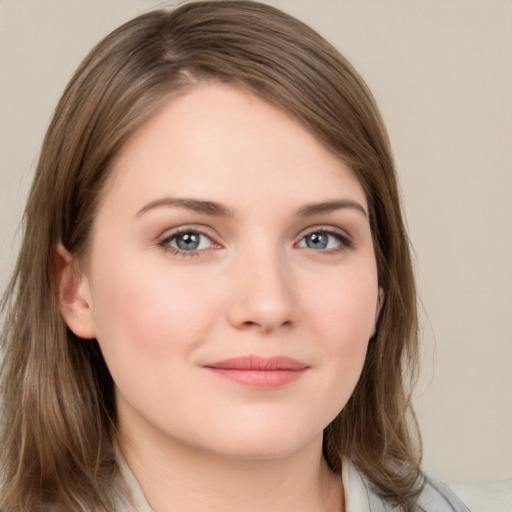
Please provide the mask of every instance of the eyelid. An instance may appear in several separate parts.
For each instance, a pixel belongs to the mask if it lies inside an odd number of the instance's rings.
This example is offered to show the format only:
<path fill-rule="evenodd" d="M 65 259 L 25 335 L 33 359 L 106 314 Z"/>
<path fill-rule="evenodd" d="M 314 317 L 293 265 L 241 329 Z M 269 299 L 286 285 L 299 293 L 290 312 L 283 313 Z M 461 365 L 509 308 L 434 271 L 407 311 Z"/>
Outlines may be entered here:
<path fill-rule="evenodd" d="M 212 248 L 216 249 L 224 247 L 218 240 L 219 237 L 211 233 L 212 230 L 204 226 L 195 224 L 191 224 L 189 225 L 183 225 L 170 229 L 165 230 L 156 240 L 156 245 L 159 246 L 165 250 L 181 255 L 197 255 L 198 253 L 207 251 Z M 200 249 L 185 251 L 171 246 L 169 243 L 173 238 L 186 233 L 195 233 L 206 237 L 212 242 L 212 247 L 205 249 Z"/>
<path fill-rule="evenodd" d="M 319 225 L 314 225 L 307 228 L 303 230 L 299 236 L 303 237 L 310 233 L 319 232 L 319 231 L 324 232 L 339 234 L 348 238 L 350 238 L 350 236 L 346 230 L 329 224 L 317 224 Z"/>
<path fill-rule="evenodd" d="M 299 243 L 306 237 L 311 234 L 320 232 L 336 236 L 340 241 L 343 246 L 341 250 L 352 248 L 354 244 L 353 240 L 349 233 L 345 230 L 331 225 L 316 225 L 308 228 L 301 232 L 295 244 L 295 245 Z M 322 251 L 327 253 L 332 250 L 327 249 L 327 250 Z"/>

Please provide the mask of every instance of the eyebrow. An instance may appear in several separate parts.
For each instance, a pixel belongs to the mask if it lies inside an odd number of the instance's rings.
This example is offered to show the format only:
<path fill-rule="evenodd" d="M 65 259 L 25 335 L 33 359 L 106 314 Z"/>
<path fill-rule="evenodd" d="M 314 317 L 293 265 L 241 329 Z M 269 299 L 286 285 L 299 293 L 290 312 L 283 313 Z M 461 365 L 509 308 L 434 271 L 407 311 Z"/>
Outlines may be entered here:
<path fill-rule="evenodd" d="M 189 198 L 176 198 L 167 197 L 155 200 L 147 204 L 138 211 L 135 217 L 138 217 L 147 212 L 159 208 L 181 208 L 208 215 L 226 217 L 233 217 L 234 215 L 233 211 L 227 207 L 221 204 L 215 202 Z"/>
<path fill-rule="evenodd" d="M 208 215 L 223 217 L 234 217 L 234 212 L 230 208 L 217 202 L 190 198 L 179 198 L 165 197 L 150 202 L 140 209 L 134 217 L 138 217 L 151 210 L 162 208 L 181 208 Z M 360 212 L 367 218 L 367 213 L 365 208 L 359 203 L 355 201 L 346 199 L 308 204 L 300 208 L 297 213 L 300 217 L 306 217 L 315 215 L 329 213 L 341 209 L 350 208 Z"/>
<path fill-rule="evenodd" d="M 342 199 L 340 200 L 330 201 L 306 205 L 300 208 L 297 215 L 304 217 L 328 213 L 341 209 L 348 208 L 361 212 L 368 219 L 368 215 L 366 209 L 359 203 L 355 201 L 347 199 Z"/>

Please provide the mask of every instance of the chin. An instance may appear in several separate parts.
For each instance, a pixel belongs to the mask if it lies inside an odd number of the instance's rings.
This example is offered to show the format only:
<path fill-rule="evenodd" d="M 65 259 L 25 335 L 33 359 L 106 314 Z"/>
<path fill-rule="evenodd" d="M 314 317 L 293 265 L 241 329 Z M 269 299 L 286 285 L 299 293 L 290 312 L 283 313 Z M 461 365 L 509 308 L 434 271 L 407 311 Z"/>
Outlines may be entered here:
<path fill-rule="evenodd" d="M 211 451 L 227 457 L 245 460 L 271 460 L 287 458 L 315 444 L 321 447 L 324 431 L 320 428 L 308 431 L 302 428 L 291 426 L 289 422 L 267 424 L 254 422 L 250 424 L 239 423 L 231 428 L 214 431 L 210 431 L 208 442 Z"/>

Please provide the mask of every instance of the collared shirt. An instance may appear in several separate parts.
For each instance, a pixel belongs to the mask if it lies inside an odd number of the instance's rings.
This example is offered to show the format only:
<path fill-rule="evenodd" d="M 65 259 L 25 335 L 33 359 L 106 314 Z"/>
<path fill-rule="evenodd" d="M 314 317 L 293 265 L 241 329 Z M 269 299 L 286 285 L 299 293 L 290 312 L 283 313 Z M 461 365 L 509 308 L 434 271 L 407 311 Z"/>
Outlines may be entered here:
<path fill-rule="evenodd" d="M 345 497 L 345 512 L 400 512 L 397 508 L 392 506 L 380 497 L 376 489 L 357 469 L 349 459 L 344 458 L 342 468 L 342 479 Z M 427 482 L 418 502 L 418 512 L 469 512 L 469 510 L 446 485 L 434 479 L 427 478 Z M 120 456 L 119 464 L 123 478 L 131 496 L 132 505 L 119 501 L 118 512 L 153 512 L 148 503 L 135 477 L 125 461 Z"/>

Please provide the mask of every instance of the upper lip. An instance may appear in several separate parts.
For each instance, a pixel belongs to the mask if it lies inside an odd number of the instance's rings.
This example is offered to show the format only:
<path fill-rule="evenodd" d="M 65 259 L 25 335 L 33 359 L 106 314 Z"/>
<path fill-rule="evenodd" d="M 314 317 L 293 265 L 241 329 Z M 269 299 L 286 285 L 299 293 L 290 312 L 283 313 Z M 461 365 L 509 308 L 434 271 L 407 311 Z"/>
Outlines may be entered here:
<path fill-rule="evenodd" d="M 247 355 L 249 356 L 236 357 L 203 365 L 208 368 L 231 370 L 246 370 L 269 371 L 283 370 L 294 371 L 303 370 L 309 368 L 309 365 L 299 360 L 290 357 L 284 356 L 265 357 L 253 355 Z"/>

